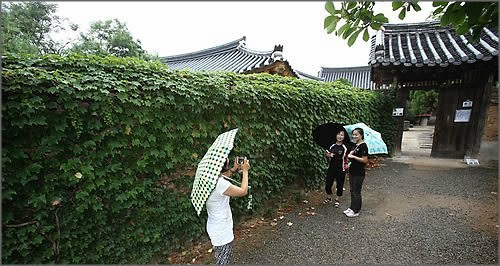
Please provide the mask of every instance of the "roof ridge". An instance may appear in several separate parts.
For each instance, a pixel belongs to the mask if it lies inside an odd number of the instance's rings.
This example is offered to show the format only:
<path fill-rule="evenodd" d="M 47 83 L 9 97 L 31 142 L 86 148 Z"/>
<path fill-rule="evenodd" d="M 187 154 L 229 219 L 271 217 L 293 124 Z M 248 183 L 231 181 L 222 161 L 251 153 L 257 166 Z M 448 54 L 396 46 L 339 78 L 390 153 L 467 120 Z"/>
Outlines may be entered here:
<path fill-rule="evenodd" d="M 243 36 L 243 37 L 233 41 L 224 44 L 201 50 L 194 52 L 192 52 L 181 54 L 171 56 L 167 56 L 160 58 L 164 61 L 172 62 L 185 60 L 215 54 L 225 52 L 229 50 L 233 50 L 238 48 L 241 45 L 243 45 L 245 40 L 246 40 L 246 36 Z"/>
<path fill-rule="evenodd" d="M 441 23 L 437 20 L 434 20 L 430 21 L 419 22 L 407 23 L 384 23 L 383 26 L 388 26 L 386 25 L 393 26 L 402 26 L 406 27 L 411 26 L 418 26 L 427 24 L 430 25 L 435 24 L 439 25 Z"/>
<path fill-rule="evenodd" d="M 270 56 L 274 51 L 275 50 L 263 51 L 258 51 L 250 49 L 244 45 L 243 45 L 238 48 L 242 50 L 242 51 L 247 52 L 251 54 L 259 55 L 263 55 Z"/>
<path fill-rule="evenodd" d="M 386 33 L 405 33 L 418 32 L 435 31 L 439 31 L 454 30 L 454 28 L 447 26 L 440 26 L 440 21 L 429 21 L 427 22 L 411 23 L 403 24 L 405 23 L 393 24 L 385 23 L 380 31 Z"/>
<path fill-rule="evenodd" d="M 362 66 L 344 67 L 321 67 L 321 70 L 358 70 L 365 69 L 369 69 L 372 67 L 369 65 L 365 65 L 367 66 Z"/>

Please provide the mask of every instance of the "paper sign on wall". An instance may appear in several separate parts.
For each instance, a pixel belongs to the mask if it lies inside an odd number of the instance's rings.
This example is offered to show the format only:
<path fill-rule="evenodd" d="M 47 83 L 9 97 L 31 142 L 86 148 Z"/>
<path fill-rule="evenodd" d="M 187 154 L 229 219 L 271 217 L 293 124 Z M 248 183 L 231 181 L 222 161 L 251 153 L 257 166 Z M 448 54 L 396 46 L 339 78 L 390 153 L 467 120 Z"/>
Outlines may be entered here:
<path fill-rule="evenodd" d="M 454 122 L 469 122 L 471 113 L 471 109 L 460 109 L 456 110 Z"/>
<path fill-rule="evenodd" d="M 403 116 L 404 108 L 394 108 L 393 111 L 392 116 Z"/>
<path fill-rule="evenodd" d="M 468 108 L 472 107 L 473 102 L 470 100 L 465 100 L 467 101 L 463 101 L 462 106 L 463 107 L 470 107 Z"/>

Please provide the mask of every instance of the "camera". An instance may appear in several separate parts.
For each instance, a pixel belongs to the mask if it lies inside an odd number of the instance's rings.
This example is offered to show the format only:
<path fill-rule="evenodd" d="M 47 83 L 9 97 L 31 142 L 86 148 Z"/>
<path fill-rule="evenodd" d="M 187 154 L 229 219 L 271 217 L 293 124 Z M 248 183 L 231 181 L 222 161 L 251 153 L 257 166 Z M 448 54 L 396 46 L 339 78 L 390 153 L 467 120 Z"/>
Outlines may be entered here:
<path fill-rule="evenodd" d="M 237 157 L 236 160 L 237 164 L 241 165 L 242 164 L 243 164 L 246 157 Z"/>

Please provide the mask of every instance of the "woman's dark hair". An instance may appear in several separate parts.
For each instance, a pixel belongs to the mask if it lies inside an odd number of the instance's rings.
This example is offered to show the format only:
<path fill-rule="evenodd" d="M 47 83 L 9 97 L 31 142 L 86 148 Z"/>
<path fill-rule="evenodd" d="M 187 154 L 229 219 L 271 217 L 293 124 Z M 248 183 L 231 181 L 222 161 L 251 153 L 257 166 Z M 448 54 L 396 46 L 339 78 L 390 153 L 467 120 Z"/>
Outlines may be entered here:
<path fill-rule="evenodd" d="M 227 157 L 225 162 L 221 170 L 221 173 L 223 173 L 227 171 L 231 168 L 230 165 L 230 161 L 229 157 Z"/>
<path fill-rule="evenodd" d="M 225 162 L 222 168 L 220 173 L 223 173 L 227 171 L 232 168 L 231 163 L 230 156 L 231 158 L 234 154 L 233 150 L 231 150 L 227 157 Z"/>
<path fill-rule="evenodd" d="M 357 131 L 358 131 L 358 132 L 361 136 L 361 137 L 364 141 L 364 130 L 361 128 L 356 128 L 352 130 L 352 132 Z"/>

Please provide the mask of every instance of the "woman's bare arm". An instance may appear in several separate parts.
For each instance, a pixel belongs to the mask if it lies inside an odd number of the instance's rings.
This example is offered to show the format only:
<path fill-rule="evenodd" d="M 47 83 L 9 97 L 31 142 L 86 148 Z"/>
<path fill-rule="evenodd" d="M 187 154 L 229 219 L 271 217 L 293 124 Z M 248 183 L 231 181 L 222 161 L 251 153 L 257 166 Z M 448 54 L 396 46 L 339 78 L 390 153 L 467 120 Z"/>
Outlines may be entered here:
<path fill-rule="evenodd" d="M 240 187 L 237 186 L 232 184 L 230 185 L 232 186 L 228 187 L 224 193 L 224 195 L 228 196 L 237 197 L 242 197 L 248 194 L 248 171 L 250 167 L 248 159 L 247 161 L 246 159 L 242 165 L 241 164 L 242 174 L 242 181 Z"/>

